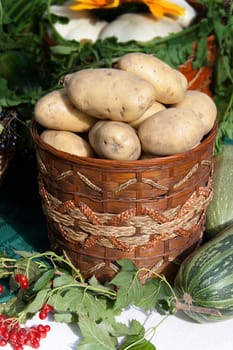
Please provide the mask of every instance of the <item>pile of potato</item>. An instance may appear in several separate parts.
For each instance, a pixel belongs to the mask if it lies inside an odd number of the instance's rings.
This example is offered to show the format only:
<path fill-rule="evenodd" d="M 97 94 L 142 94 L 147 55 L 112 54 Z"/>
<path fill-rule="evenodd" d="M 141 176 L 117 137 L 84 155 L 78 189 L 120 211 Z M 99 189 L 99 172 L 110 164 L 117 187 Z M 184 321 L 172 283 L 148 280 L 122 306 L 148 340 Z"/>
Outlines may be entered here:
<path fill-rule="evenodd" d="M 40 135 L 43 141 L 57 149 L 74 155 L 119 160 L 134 160 L 152 157 L 172 155 L 187 151 L 198 145 L 206 134 L 211 130 L 215 122 L 217 114 L 216 105 L 208 95 L 199 91 L 187 90 L 188 83 L 186 77 L 181 73 L 154 56 L 142 53 L 130 53 L 119 58 L 114 68 L 93 68 L 81 70 L 67 75 L 64 79 L 64 86 L 60 89 L 49 93 L 38 100 L 34 110 L 34 119 L 46 129 Z"/>

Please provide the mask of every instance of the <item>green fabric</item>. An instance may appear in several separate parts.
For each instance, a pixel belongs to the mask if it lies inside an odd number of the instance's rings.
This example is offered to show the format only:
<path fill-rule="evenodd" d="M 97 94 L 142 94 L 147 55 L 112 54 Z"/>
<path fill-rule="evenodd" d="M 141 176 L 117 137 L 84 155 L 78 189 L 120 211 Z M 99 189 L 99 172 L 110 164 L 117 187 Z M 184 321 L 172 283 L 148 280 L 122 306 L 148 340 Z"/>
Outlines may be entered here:
<path fill-rule="evenodd" d="M 11 163 L 6 176 L 0 189 L 0 252 L 12 257 L 18 257 L 14 250 L 39 251 L 44 251 L 50 248 L 47 235 L 46 221 L 42 211 L 37 181 L 37 171 L 35 157 L 33 157 L 29 160 L 20 158 L 16 156 Z M 0 302 L 4 302 L 9 296 L 7 287 L 5 291 L 0 297 Z M 0 280 L 0 284 L 6 284 L 4 280 Z"/>
<path fill-rule="evenodd" d="M 37 171 L 35 159 L 33 158 L 29 160 L 15 157 L 9 168 L 7 175 L 0 189 L 0 252 L 4 251 L 12 255 L 14 249 L 26 250 L 33 251 L 33 250 L 40 251 L 48 248 L 47 230 L 44 216 L 42 212 L 40 198 L 38 190 L 37 177 Z"/>

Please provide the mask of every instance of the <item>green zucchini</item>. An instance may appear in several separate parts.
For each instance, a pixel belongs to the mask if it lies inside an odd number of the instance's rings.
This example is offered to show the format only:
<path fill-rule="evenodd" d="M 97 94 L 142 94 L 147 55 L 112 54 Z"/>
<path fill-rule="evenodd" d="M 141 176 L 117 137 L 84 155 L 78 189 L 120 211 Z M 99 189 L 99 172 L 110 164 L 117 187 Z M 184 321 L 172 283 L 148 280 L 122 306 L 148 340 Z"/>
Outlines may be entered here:
<path fill-rule="evenodd" d="M 226 227 L 231 224 L 233 224 L 233 144 L 225 144 L 221 152 L 216 155 L 214 159 L 213 191 L 213 197 L 207 209 L 206 216 L 206 222 L 205 235 L 207 239 L 214 237 L 217 233 L 221 231 Z"/>
<path fill-rule="evenodd" d="M 224 320 L 224 319 L 233 318 L 233 225 L 226 228 L 213 238 L 204 244 L 185 259 L 182 263 L 174 281 L 174 287 L 179 301 L 191 308 L 183 311 L 192 319 L 200 323 Z M 207 313 L 193 311 L 192 306 L 202 307 L 208 313 L 208 309 L 218 311 L 220 315 L 215 315 Z"/>

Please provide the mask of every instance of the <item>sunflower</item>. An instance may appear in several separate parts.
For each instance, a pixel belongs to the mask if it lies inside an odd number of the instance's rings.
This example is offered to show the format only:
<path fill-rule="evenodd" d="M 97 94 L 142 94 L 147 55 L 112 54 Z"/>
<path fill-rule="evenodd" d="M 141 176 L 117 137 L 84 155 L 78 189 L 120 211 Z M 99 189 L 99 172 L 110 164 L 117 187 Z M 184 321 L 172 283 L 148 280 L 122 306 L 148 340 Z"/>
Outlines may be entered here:
<path fill-rule="evenodd" d="M 150 10 L 150 11 L 155 17 L 160 18 L 166 15 L 179 16 L 184 15 L 185 10 L 184 8 L 169 1 L 165 0 L 75 0 L 75 4 L 70 6 L 70 10 L 81 10 L 102 9 L 115 8 L 125 3 L 134 2 L 140 2 L 146 4 Z"/>

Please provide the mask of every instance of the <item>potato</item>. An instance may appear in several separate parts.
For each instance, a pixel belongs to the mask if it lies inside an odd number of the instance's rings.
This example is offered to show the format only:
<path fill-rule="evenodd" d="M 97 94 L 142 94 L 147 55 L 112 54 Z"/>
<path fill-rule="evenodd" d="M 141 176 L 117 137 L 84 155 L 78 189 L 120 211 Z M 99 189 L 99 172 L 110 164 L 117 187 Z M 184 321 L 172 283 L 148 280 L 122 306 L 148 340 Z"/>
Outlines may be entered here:
<path fill-rule="evenodd" d="M 156 100 L 163 104 L 174 104 L 179 102 L 183 100 L 186 87 L 185 81 L 186 77 L 184 75 L 178 74 L 176 70 L 175 70 L 167 64 L 156 57 L 152 55 L 138 52 L 126 54 L 120 57 L 117 63 L 116 67 L 122 70 L 134 73 L 151 83 L 155 87 L 156 91 Z"/>
<path fill-rule="evenodd" d="M 113 121 L 99 121 L 89 130 L 89 141 L 91 145 L 100 158 L 104 158 L 118 160 L 135 160 L 139 158 L 141 153 L 141 145 L 137 135 L 134 129 L 129 125 L 123 122 Z"/>
<path fill-rule="evenodd" d="M 88 142 L 78 135 L 74 133 L 69 131 L 51 130 L 46 129 L 42 132 L 40 136 L 43 141 L 51 146 L 56 149 L 76 156 L 93 157 L 94 153 L 91 147 Z"/>
<path fill-rule="evenodd" d="M 106 119 L 129 122 L 138 119 L 152 104 L 156 98 L 156 93 L 155 89 L 151 83 L 130 72 L 123 71 L 113 68 L 108 68 L 90 69 L 92 68 L 79 71 L 68 76 L 68 79 L 64 79 L 67 89 L 67 94 L 74 105 L 80 110 L 87 114 L 100 119 Z"/>
<path fill-rule="evenodd" d="M 157 113 L 147 119 L 139 126 L 138 135 L 142 145 L 142 149 L 144 152 L 162 156 L 172 155 L 188 151 L 199 144 L 203 136 L 203 125 L 199 117 L 198 119 L 193 111 L 184 109 L 171 107 Z"/>
<path fill-rule="evenodd" d="M 44 127 L 49 129 L 70 131 L 79 132 L 84 132 L 89 130 L 91 126 L 95 123 L 96 119 L 78 110 L 71 102 L 68 97 L 66 93 L 66 89 L 62 88 L 51 92 L 40 98 L 37 102 L 34 109 L 34 116 L 36 121 Z"/>
<path fill-rule="evenodd" d="M 160 156 L 156 156 L 156 155 L 143 152 L 142 151 L 140 158 L 139 157 L 140 160 L 151 159 L 157 158 Z"/>
<path fill-rule="evenodd" d="M 166 107 L 160 103 L 156 101 L 152 104 L 152 106 L 147 109 L 143 115 L 136 120 L 130 123 L 129 124 L 136 129 L 138 129 L 139 125 L 146 119 L 150 117 L 152 115 L 158 112 L 158 111 L 166 109 Z"/>
<path fill-rule="evenodd" d="M 186 77 L 183 73 L 178 70 L 174 69 L 174 72 L 179 75 L 184 92 L 185 90 L 185 93 L 188 88 L 188 81 Z"/>
<path fill-rule="evenodd" d="M 216 119 L 217 115 L 217 109 L 215 104 L 212 98 L 206 94 L 200 91 L 194 90 L 190 90 L 185 92 L 184 98 L 182 101 L 175 105 L 175 107 L 180 108 L 185 108 L 192 110 L 201 120 L 204 126 L 204 134 L 206 134 L 212 129 Z"/>

